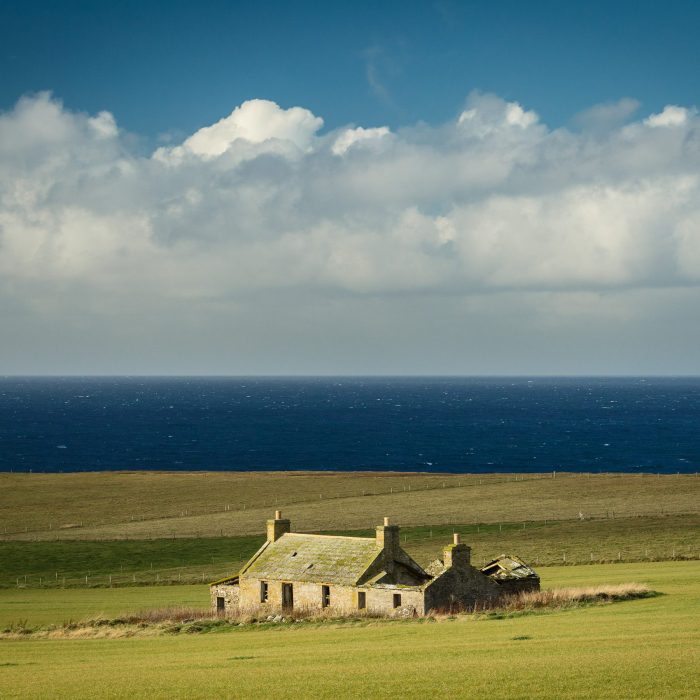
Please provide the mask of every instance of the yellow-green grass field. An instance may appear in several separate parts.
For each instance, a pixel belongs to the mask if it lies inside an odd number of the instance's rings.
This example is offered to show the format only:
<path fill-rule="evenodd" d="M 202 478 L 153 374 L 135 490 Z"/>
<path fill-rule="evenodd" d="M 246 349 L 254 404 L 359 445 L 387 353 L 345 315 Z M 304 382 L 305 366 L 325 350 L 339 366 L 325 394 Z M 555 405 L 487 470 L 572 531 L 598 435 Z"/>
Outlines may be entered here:
<path fill-rule="evenodd" d="M 521 616 L 508 619 L 478 619 L 470 615 L 434 622 L 420 620 L 286 625 L 267 628 L 248 626 L 220 633 L 116 639 L 0 640 L 0 696 L 8 698 L 279 698 L 422 698 L 439 696 L 517 698 L 697 698 L 700 694 L 700 624 L 700 561 L 549 567 L 542 583 L 548 587 L 630 582 L 644 583 L 665 595 L 654 598 Z M 148 589 L 108 589 L 85 591 L 96 596 L 94 608 L 80 601 L 81 590 L 30 591 L 38 597 L 35 621 L 51 619 L 51 608 L 75 619 L 78 615 L 117 614 L 141 607 L 134 597 L 139 592 L 147 607 L 162 595 L 180 594 L 183 605 L 206 599 L 206 587 L 180 586 Z M 22 592 L 0 591 L 0 608 L 4 617 L 12 596 Z"/>
<path fill-rule="evenodd" d="M 236 571 L 262 544 L 265 535 L 256 536 L 133 540 L 20 540 L 0 541 L 0 588 L 135 586 L 169 583 L 191 583 L 215 580 Z M 569 564 L 609 561 L 639 561 L 700 558 L 700 514 L 670 516 L 539 522 L 412 526 L 402 529 L 402 545 L 420 564 L 425 565 L 439 556 L 444 545 L 451 541 L 453 531 L 459 532 L 472 548 L 472 559 L 477 566 L 503 553 L 517 554 L 538 568 L 565 562 Z M 342 530 L 335 533 L 358 536 L 374 536 L 373 530 Z"/>
<path fill-rule="evenodd" d="M 260 534 L 264 520 L 278 507 L 293 519 L 293 527 L 300 531 L 355 530 L 373 527 L 385 515 L 402 525 L 492 523 L 644 516 L 697 513 L 700 494 L 700 475 L 566 474 L 501 475 L 464 475 L 246 472 L 146 473 L 0 474 L 0 537 L 7 539 L 97 539 L 240 536 Z"/>

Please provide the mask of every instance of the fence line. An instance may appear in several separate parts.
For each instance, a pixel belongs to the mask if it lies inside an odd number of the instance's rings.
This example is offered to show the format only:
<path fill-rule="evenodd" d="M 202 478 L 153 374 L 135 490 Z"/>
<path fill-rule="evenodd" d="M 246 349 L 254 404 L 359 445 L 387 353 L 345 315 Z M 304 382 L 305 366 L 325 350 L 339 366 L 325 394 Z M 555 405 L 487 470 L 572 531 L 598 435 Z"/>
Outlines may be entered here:
<path fill-rule="evenodd" d="M 546 473 L 515 475 L 511 478 L 493 479 L 478 478 L 478 483 L 464 483 L 456 476 L 452 476 L 453 482 L 457 478 L 457 484 L 444 481 L 446 475 L 437 475 L 430 477 L 432 482 L 438 480 L 436 484 L 430 483 L 411 489 L 411 483 L 400 491 L 392 486 L 389 491 L 369 490 L 365 489 L 360 493 L 319 494 L 321 500 L 341 500 L 352 498 L 385 496 L 402 493 L 451 489 L 460 489 L 508 483 L 540 481 L 557 478 L 590 478 L 592 474 L 597 477 L 612 478 L 619 478 L 632 476 L 643 477 L 661 476 L 661 474 L 644 473 L 634 474 L 615 472 L 562 472 L 555 471 Z M 161 515 L 131 515 L 128 522 L 147 522 L 199 516 L 214 515 L 224 512 L 241 513 L 250 510 L 259 510 L 315 502 L 316 498 L 306 498 L 280 502 L 279 496 L 271 500 L 252 504 L 243 503 L 236 509 L 232 509 L 230 504 L 225 504 L 214 509 L 194 511 L 190 509 L 182 509 L 177 513 Z M 87 523 L 83 522 L 60 526 L 56 529 L 62 532 L 95 527 L 124 525 L 124 520 L 112 522 L 98 521 Z M 26 534 L 54 531 L 52 521 L 47 527 L 12 530 L 5 528 L 0 537 Z M 698 472 L 682 474 L 684 476 L 698 476 Z M 664 474 L 664 476 L 682 476 L 680 472 L 676 474 Z M 477 479 L 476 475 L 467 475 L 473 479 Z"/>

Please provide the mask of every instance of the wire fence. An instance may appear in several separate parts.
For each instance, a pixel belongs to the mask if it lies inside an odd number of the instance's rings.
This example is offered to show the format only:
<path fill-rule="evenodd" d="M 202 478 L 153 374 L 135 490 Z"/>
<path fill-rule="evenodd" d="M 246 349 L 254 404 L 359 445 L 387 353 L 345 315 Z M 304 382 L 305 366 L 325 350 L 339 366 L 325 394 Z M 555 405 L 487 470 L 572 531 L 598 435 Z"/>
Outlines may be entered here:
<path fill-rule="evenodd" d="M 49 522 L 39 525 L 19 527 L 3 527 L 0 539 L 37 534 L 42 534 L 41 539 L 47 539 L 46 534 L 56 532 L 56 539 L 65 538 L 66 533 L 105 527 L 113 527 L 137 522 L 141 523 L 216 515 L 222 513 L 242 513 L 312 503 L 318 499 L 306 496 L 296 499 L 277 496 L 266 500 L 235 504 L 225 503 L 213 508 L 180 507 L 177 511 L 130 515 L 127 520 L 81 520 L 77 522 L 60 524 Z M 597 477 L 611 478 L 631 476 L 626 473 L 605 472 L 597 473 L 555 472 L 543 474 L 530 474 L 514 475 L 501 479 L 467 475 L 462 479 L 451 476 L 446 478 L 434 477 L 425 484 L 403 484 L 401 488 L 392 486 L 387 490 L 366 488 L 342 493 L 319 493 L 318 500 L 340 500 L 356 498 L 377 497 L 428 491 L 463 489 L 507 483 L 540 481 L 551 479 L 575 479 Z M 646 510 L 579 512 L 571 516 L 575 518 L 625 517 L 676 514 L 682 514 L 683 510 L 661 504 L 658 508 Z M 676 476 L 698 476 L 698 472 L 692 473 L 678 473 L 674 475 L 655 473 L 639 473 L 634 476 L 645 478 Z M 236 536 L 232 534 L 224 534 L 224 529 L 220 528 L 220 536 Z M 212 536 L 209 532 L 193 535 L 198 536 Z M 135 535 L 132 539 L 146 539 L 141 535 Z M 129 539 L 126 533 L 118 538 Z M 159 534 L 157 540 L 167 535 Z M 174 532 L 171 536 L 181 536 Z"/>
<path fill-rule="evenodd" d="M 51 573 L 34 573 L 16 576 L 14 581 L 6 580 L 0 583 L 0 588 L 95 588 L 137 586 L 204 584 L 235 574 L 248 559 L 236 560 L 212 558 L 211 564 L 188 565 L 127 571 L 122 570 L 111 573 L 89 571 L 82 573 L 72 572 L 65 574 L 59 571 Z M 672 561 L 700 560 L 700 541 L 666 548 L 646 546 L 619 547 L 613 544 L 590 551 L 583 546 L 565 551 L 549 547 L 536 548 L 530 551 L 519 551 L 519 555 L 535 568 L 549 566 Z M 418 537 L 404 540 L 404 546 L 439 539 L 445 543 L 445 537 Z M 492 557 L 474 556 L 471 563 L 478 568 L 489 562 Z M 436 547 L 436 559 L 441 551 Z"/>

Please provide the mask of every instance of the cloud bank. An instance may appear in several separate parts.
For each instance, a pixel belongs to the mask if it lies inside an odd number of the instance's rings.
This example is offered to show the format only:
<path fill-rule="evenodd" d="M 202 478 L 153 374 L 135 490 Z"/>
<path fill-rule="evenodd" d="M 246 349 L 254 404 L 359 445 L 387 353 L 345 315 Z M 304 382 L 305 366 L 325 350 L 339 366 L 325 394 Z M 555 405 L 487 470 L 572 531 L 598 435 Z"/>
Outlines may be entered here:
<path fill-rule="evenodd" d="M 0 117 L 0 306 L 11 341 L 0 354 L 10 371 L 158 371 L 208 371 L 192 360 L 200 355 L 218 371 L 373 371 L 371 355 L 354 365 L 358 347 L 375 348 L 379 371 L 391 371 L 391 356 L 398 371 L 547 371 L 536 364 L 521 366 L 514 353 L 491 364 L 495 347 L 508 340 L 508 329 L 531 342 L 533 359 L 544 342 L 569 352 L 585 331 L 603 334 L 621 323 L 632 324 L 620 347 L 645 340 L 670 322 L 683 349 L 700 285 L 700 119 L 695 109 L 673 105 L 630 122 L 639 105 L 633 99 L 591 108 L 576 122 L 580 129 L 549 129 L 534 111 L 492 95 L 472 93 L 453 121 L 437 126 L 419 124 L 394 131 L 385 126 L 351 126 L 324 132 L 322 118 L 301 107 L 284 108 L 268 100 L 251 100 L 177 144 L 142 154 L 108 111 L 90 115 L 70 111 L 48 93 L 24 98 Z M 395 358 L 407 345 L 416 347 L 415 358 L 437 350 L 425 331 L 453 344 L 453 354 L 438 351 L 433 365 Z M 272 348 L 291 343 L 294 358 L 277 365 Z M 578 354 L 578 364 L 553 366 L 552 371 L 587 371 Z M 663 347 L 651 351 L 655 364 L 664 361 Z M 673 355 L 693 365 L 689 348 Z M 60 360 L 52 370 L 49 350 L 52 343 Z M 86 361 L 87 356 L 109 358 L 104 366 Z M 211 355 L 211 343 L 231 350 Z M 589 368 L 603 370 L 605 355 Z M 182 366 L 172 345 L 180 343 Z"/>

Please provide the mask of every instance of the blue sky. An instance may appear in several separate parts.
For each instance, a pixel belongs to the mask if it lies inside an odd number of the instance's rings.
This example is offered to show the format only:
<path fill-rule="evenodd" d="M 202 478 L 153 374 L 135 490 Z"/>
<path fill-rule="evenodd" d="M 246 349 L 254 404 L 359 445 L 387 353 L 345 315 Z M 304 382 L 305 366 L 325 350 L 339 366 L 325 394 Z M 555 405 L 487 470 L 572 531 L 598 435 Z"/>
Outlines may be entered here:
<path fill-rule="evenodd" d="M 700 4 L 688 2 L 395 2 L 269 3 L 0 0 L 0 374 L 700 374 Z"/>
<path fill-rule="evenodd" d="M 657 111 L 667 103 L 697 104 L 700 85 L 697 68 L 700 57 L 700 3 L 683 1 L 657 2 L 552 2 L 459 2 L 448 0 L 429 2 L 235 2 L 23 0 L 4 0 L 0 7 L 0 107 L 8 110 L 24 93 L 51 89 L 70 109 L 94 112 L 108 108 L 126 129 L 151 138 L 163 132 L 188 133 L 221 117 L 247 98 L 267 98 L 285 106 L 302 105 L 324 117 L 327 128 L 353 123 L 398 126 L 423 120 L 432 124 L 450 120 L 460 111 L 466 95 L 476 89 L 518 101 L 537 110 L 545 122 L 557 127 L 592 105 L 628 96 L 639 100 L 647 111 Z"/>

